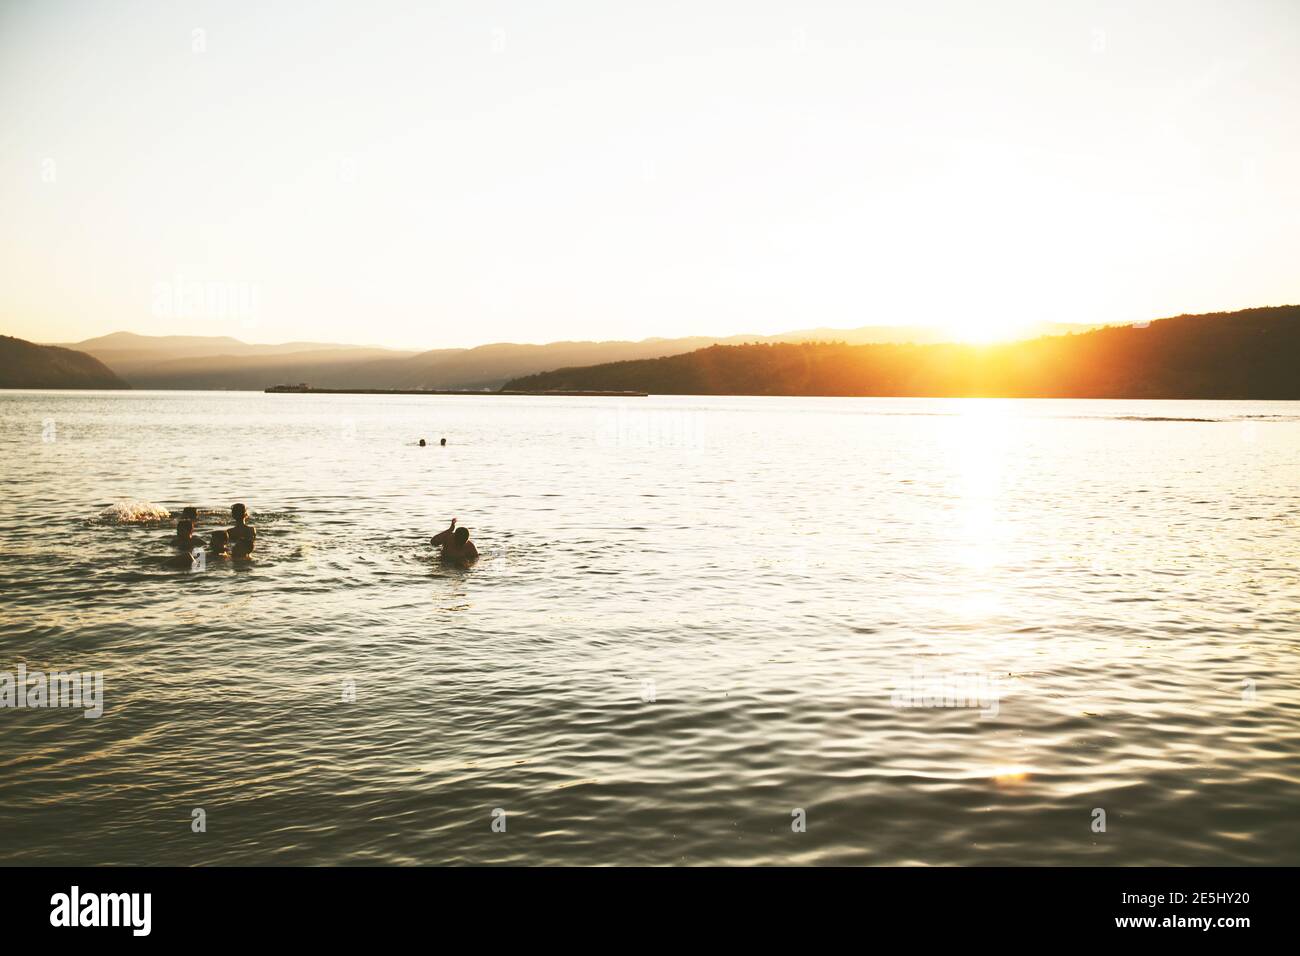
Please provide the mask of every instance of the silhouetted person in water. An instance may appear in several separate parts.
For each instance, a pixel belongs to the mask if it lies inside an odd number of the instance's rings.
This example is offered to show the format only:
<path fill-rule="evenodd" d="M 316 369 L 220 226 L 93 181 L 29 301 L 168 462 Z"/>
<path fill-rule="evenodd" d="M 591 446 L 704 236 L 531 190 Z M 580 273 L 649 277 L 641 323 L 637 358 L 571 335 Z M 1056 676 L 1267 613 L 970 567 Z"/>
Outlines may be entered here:
<path fill-rule="evenodd" d="M 189 552 L 197 548 L 201 548 L 205 545 L 203 540 L 193 535 L 193 520 L 182 517 L 177 524 L 176 536 L 169 540 L 169 544 L 178 550 Z"/>
<path fill-rule="evenodd" d="M 245 525 L 244 527 L 247 532 L 245 536 L 237 540 L 232 541 L 231 548 L 231 557 L 235 559 L 249 559 L 255 546 L 256 535 L 256 531 L 254 527 Z"/>
<path fill-rule="evenodd" d="M 421 438 L 418 443 L 420 447 L 426 447 L 426 443 L 425 439 Z"/>
<path fill-rule="evenodd" d="M 255 534 L 255 528 L 247 524 L 247 510 L 245 505 L 241 503 L 236 503 L 231 508 L 234 524 L 228 531 L 228 537 L 233 549 L 235 544 L 247 539 L 251 541 Z"/>
<path fill-rule="evenodd" d="M 187 519 L 191 521 L 196 525 L 197 524 L 198 516 L 196 508 L 192 506 L 188 506 L 183 508 L 181 516 L 183 519 Z"/>
<path fill-rule="evenodd" d="M 440 446 L 446 447 L 447 441 L 445 437 L 440 440 Z"/>
<path fill-rule="evenodd" d="M 212 532 L 208 544 L 208 558 L 225 558 L 230 557 L 229 550 L 229 536 L 228 532 L 222 529 L 217 529 Z"/>
<path fill-rule="evenodd" d="M 469 530 L 463 527 L 456 529 L 456 519 L 453 518 L 448 529 L 434 536 L 431 540 L 432 545 L 442 548 L 441 555 L 444 560 L 450 560 L 466 563 L 474 560 L 479 556 L 475 545 L 469 541 Z"/>

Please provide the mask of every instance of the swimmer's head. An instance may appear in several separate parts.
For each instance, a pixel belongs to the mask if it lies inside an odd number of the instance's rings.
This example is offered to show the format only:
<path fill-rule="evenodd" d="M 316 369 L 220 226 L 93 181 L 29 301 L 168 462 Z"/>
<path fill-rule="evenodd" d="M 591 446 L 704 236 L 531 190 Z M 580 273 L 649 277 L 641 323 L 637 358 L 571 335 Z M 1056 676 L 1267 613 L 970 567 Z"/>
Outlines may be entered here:
<path fill-rule="evenodd" d="M 217 552 L 224 552 L 227 548 L 229 544 L 229 536 L 227 531 L 223 529 L 217 529 L 212 532 L 210 536 L 210 550 Z"/>
<path fill-rule="evenodd" d="M 442 446 L 446 446 L 447 442 L 447 441 L 445 437 L 440 440 L 440 445 Z"/>
<path fill-rule="evenodd" d="M 426 443 L 425 439 L 421 438 L 418 443 L 420 447 L 425 447 Z"/>
<path fill-rule="evenodd" d="M 193 530 L 193 520 L 183 518 L 177 522 L 177 536 L 181 538 L 188 538 L 192 536 Z"/>
<path fill-rule="evenodd" d="M 189 506 L 182 509 L 182 518 L 187 519 L 193 522 L 197 521 L 198 516 L 196 508 L 192 506 Z"/>
<path fill-rule="evenodd" d="M 469 539 L 469 532 L 467 528 L 463 527 L 460 527 L 455 530 L 454 537 L 456 542 L 459 546 L 463 546 Z"/>
<path fill-rule="evenodd" d="M 232 506 L 231 511 L 233 519 L 238 522 L 243 520 L 246 516 L 247 512 L 246 506 L 241 503 L 237 503 Z"/>

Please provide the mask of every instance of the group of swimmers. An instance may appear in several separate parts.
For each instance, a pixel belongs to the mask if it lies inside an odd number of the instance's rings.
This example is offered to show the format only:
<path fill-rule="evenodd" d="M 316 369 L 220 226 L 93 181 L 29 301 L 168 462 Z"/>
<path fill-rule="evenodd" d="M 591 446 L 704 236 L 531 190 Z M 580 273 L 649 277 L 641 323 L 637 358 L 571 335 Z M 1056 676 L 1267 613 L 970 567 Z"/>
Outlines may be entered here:
<path fill-rule="evenodd" d="M 233 526 L 228 529 L 214 529 L 210 533 L 207 541 L 193 533 L 198 519 L 197 510 L 193 507 L 185 507 L 177 524 L 176 535 L 168 543 L 177 550 L 192 555 L 198 552 L 204 552 L 207 559 L 233 558 L 238 559 L 248 559 L 254 549 L 256 540 L 256 528 L 247 523 L 247 507 L 240 502 L 231 507 Z"/>
<path fill-rule="evenodd" d="M 249 559 L 256 543 L 256 528 L 247 523 L 248 511 L 243 503 L 235 503 L 231 509 L 233 525 L 228 529 L 215 529 L 210 532 L 206 542 L 194 533 L 198 517 L 195 507 L 185 507 L 177 524 L 176 535 L 167 542 L 174 548 L 188 555 L 205 554 L 205 559 Z M 457 528 L 457 519 L 453 518 L 448 528 L 431 538 L 431 545 L 441 548 L 442 559 L 463 563 L 471 562 L 480 556 L 476 547 L 469 539 L 469 530 L 463 527 Z"/>

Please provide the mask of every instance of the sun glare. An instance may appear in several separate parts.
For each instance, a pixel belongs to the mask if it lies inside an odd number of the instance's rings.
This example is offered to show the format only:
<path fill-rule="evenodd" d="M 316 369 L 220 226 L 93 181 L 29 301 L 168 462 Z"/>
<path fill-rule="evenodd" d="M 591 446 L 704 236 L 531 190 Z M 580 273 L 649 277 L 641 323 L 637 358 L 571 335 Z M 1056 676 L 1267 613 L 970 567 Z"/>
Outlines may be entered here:
<path fill-rule="evenodd" d="M 1031 333 L 1029 323 L 993 314 L 985 316 L 977 316 L 947 323 L 941 327 L 946 337 L 951 341 L 968 344 L 989 344 L 1012 341 L 1028 337 Z"/>

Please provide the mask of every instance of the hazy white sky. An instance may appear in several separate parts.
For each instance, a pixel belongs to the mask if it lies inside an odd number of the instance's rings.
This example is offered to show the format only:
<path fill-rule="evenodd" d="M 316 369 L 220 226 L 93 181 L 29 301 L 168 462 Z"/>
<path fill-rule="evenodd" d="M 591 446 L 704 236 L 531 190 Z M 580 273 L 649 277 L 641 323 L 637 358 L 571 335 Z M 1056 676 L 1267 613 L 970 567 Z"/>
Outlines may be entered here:
<path fill-rule="evenodd" d="M 1029 320 L 1124 321 L 1185 312 L 1300 302 L 1295 230 L 1300 214 L 1300 5 L 1296 0 L 1085 2 L 923 2 L 504 0 L 274 3 L 0 0 L 0 331 L 40 341 L 72 341 L 113 331 L 234 335 L 251 341 L 330 340 L 425 348 L 490 342 L 780 331 L 817 325 L 955 324 L 976 335 Z"/>

